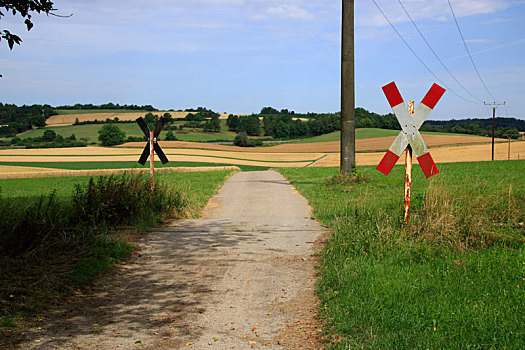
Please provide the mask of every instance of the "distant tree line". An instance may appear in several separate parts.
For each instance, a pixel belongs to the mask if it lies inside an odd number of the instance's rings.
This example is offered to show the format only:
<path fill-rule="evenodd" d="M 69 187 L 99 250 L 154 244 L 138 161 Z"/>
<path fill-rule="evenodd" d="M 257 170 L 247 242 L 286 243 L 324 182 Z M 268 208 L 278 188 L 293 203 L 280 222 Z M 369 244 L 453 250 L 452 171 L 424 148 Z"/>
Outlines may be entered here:
<path fill-rule="evenodd" d="M 314 136 L 332 132 L 340 129 L 340 117 L 339 113 L 329 113 L 319 114 L 309 113 L 307 117 L 307 121 L 300 120 L 297 114 L 284 110 L 278 111 L 271 107 L 264 107 L 259 114 L 248 116 L 229 115 L 226 122 L 229 130 L 239 133 L 244 132 L 250 136 L 259 136 L 263 134 L 266 136 L 270 136 L 275 139 L 290 139 Z"/>
<path fill-rule="evenodd" d="M 429 131 L 451 133 L 458 133 L 485 136 L 492 136 L 492 118 L 477 118 L 469 119 L 441 121 L 430 120 L 425 122 L 421 128 L 422 131 Z M 521 120 L 514 118 L 506 118 L 500 117 L 495 119 L 495 136 L 499 138 L 506 138 L 517 139 L 521 138 L 520 131 L 525 131 L 525 120 Z"/>
<path fill-rule="evenodd" d="M 110 102 L 108 103 L 99 105 L 87 104 L 83 104 L 67 105 L 57 106 L 56 109 L 80 110 L 96 110 L 100 109 L 123 110 L 134 110 L 153 111 L 157 111 L 159 110 L 150 105 L 142 105 L 144 106 L 136 105 L 123 105 L 115 104 Z"/>
<path fill-rule="evenodd" d="M 73 125 L 79 125 L 100 124 L 122 123 L 126 124 L 127 123 L 136 123 L 136 121 L 134 120 L 121 120 L 117 117 L 113 117 L 115 118 L 107 118 L 104 120 L 97 120 L 97 119 L 85 121 L 80 121 L 77 117 L 74 122 Z"/>
<path fill-rule="evenodd" d="M 190 113 L 188 113 L 184 119 L 185 123 L 184 122 L 183 127 L 194 128 L 202 128 L 204 132 L 220 132 L 220 119 L 219 121 L 220 114 L 217 113 L 202 107 L 198 107 L 198 108 Z"/>
<path fill-rule="evenodd" d="M 61 135 L 56 134 L 54 130 L 49 129 L 44 131 L 43 135 L 39 137 L 31 137 L 25 138 L 15 137 L 10 140 L 0 140 L 0 146 L 11 146 L 27 148 L 52 148 L 75 147 L 82 147 L 87 145 L 87 140 L 77 140 L 76 136 L 72 134 L 68 137 L 64 137 Z"/>
<path fill-rule="evenodd" d="M 46 120 L 49 116 L 57 114 L 56 110 L 52 107 L 48 105 L 36 105 L 28 106 L 24 105 L 19 107 L 13 104 L 6 104 L 0 103 L 0 137 L 13 137 L 17 134 L 31 129 L 45 126 Z"/>

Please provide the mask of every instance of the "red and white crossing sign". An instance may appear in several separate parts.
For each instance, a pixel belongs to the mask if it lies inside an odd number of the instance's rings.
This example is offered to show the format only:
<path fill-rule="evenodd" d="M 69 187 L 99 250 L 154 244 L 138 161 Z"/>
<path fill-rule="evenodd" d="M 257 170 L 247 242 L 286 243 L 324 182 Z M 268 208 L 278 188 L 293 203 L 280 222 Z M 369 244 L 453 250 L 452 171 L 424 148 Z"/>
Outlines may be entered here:
<path fill-rule="evenodd" d="M 439 173 L 438 169 L 427 148 L 419 131 L 419 129 L 446 90 L 434 83 L 416 109 L 413 115 L 410 114 L 406 105 L 395 83 L 394 81 L 382 87 L 383 90 L 400 124 L 402 129 L 377 167 L 377 169 L 387 176 L 407 146 L 410 145 L 424 173 L 427 178 Z"/>

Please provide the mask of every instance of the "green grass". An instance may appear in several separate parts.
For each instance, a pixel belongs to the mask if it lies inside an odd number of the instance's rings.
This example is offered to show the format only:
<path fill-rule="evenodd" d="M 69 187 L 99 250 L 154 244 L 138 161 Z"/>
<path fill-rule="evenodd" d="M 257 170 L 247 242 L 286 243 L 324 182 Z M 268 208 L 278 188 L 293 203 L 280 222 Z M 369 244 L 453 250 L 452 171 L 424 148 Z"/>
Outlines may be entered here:
<path fill-rule="evenodd" d="M 67 177 L 33 178 L 21 179 L 0 179 L 0 187 L 1 195 L 6 198 L 15 198 L 19 197 L 28 198 L 33 198 L 48 195 L 51 191 L 56 190 L 58 197 L 72 197 L 75 183 L 87 183 L 91 176 L 69 176 Z M 156 177 L 161 179 L 166 177 L 175 181 L 186 181 L 190 178 L 192 183 L 200 183 L 209 179 L 216 181 L 215 176 L 223 176 L 223 171 L 217 172 L 185 173 L 157 174 Z M 78 163 L 56 163 L 58 169 L 59 165 L 63 169 L 106 169 L 106 167 L 114 170 L 116 162 L 85 162 L 88 163 L 93 163 L 91 168 L 89 164 L 83 164 L 83 161 Z M 250 171 L 267 170 L 269 167 L 243 166 L 238 166 L 244 171 Z M 17 163 L 17 165 L 28 166 L 42 166 L 55 167 L 53 163 Z M 176 166 L 193 166 L 198 163 L 190 163 L 182 165 L 180 163 Z M 202 163 L 201 166 L 215 166 L 215 164 Z M 98 179 L 98 176 L 93 177 Z"/>
<path fill-rule="evenodd" d="M 66 137 L 74 133 L 77 139 L 83 138 L 87 138 L 88 142 L 100 143 L 98 139 L 98 130 L 100 130 L 104 124 L 87 124 L 85 125 L 76 125 L 54 126 L 48 126 L 44 128 L 31 130 L 17 136 L 23 139 L 31 137 L 39 137 L 43 135 L 44 131 L 49 129 L 55 131 L 59 135 Z M 144 136 L 137 124 L 128 123 L 117 124 L 126 134 L 126 136 L 133 136 L 135 137 Z"/>
<path fill-rule="evenodd" d="M 131 161 L 114 162 L 104 161 L 94 161 L 92 162 L 0 162 L 0 165 L 4 165 L 32 167 L 73 170 L 86 170 L 109 169 L 124 169 L 149 168 L 149 161 L 143 166 L 137 162 Z M 170 162 L 166 164 L 162 164 L 161 162 L 155 162 L 155 168 L 186 167 L 203 167 L 226 166 L 237 166 L 243 171 L 251 171 L 266 170 L 270 168 L 265 166 L 235 165 L 224 163 L 189 162 Z"/>
<path fill-rule="evenodd" d="M 397 136 L 400 130 L 395 130 L 375 128 L 357 128 L 356 131 L 356 139 L 365 139 L 372 138 L 393 136 Z M 312 143 L 323 142 L 340 141 L 340 131 L 336 131 L 331 133 L 317 136 L 305 139 L 298 140 L 294 142 L 301 143 Z M 435 132 L 422 132 L 422 134 L 431 135 L 443 135 L 468 136 L 475 137 L 478 135 L 456 134 L 445 133 Z"/>
<path fill-rule="evenodd" d="M 358 171 L 370 179 L 368 183 L 349 186 L 326 185 L 324 180 L 337 174 L 338 169 L 315 168 L 285 169 L 280 170 L 309 201 L 318 220 L 334 230 L 321 254 L 320 277 L 317 288 L 321 303 L 321 313 L 326 321 L 326 331 L 333 341 L 332 349 L 525 349 L 525 231 L 512 225 L 525 220 L 525 161 L 439 164 L 441 173 L 427 181 L 418 167 L 414 172 L 411 224 L 405 226 L 402 222 L 404 168 L 397 165 L 388 177 L 371 167 L 361 167 Z"/>

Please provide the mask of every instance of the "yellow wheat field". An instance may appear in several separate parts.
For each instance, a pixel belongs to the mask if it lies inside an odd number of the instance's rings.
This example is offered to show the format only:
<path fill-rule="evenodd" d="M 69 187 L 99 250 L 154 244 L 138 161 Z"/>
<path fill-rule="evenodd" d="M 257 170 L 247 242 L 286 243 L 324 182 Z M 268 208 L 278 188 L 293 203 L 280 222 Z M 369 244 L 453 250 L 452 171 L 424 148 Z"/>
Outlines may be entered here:
<path fill-rule="evenodd" d="M 46 125 L 50 126 L 65 125 L 74 125 L 76 118 L 80 122 L 92 121 L 96 120 L 100 121 L 104 121 L 107 119 L 113 119 L 116 117 L 122 121 L 133 121 L 140 117 L 144 117 L 149 112 L 145 111 L 140 112 L 114 113 L 92 113 L 80 114 L 58 115 L 52 116 L 46 120 Z M 172 118 L 184 118 L 187 114 L 193 112 L 157 111 L 152 113 L 161 116 L 165 113 L 171 114 Z M 229 114 L 221 114 L 220 119 L 226 119 Z"/>
<path fill-rule="evenodd" d="M 474 145 L 456 146 L 442 147 L 430 149 L 431 155 L 436 163 L 466 162 L 483 161 L 490 161 L 492 156 L 491 144 L 484 144 L 480 145 Z M 356 161 L 357 165 L 378 165 L 385 153 L 383 152 L 370 152 L 368 153 L 356 153 Z M 511 142 L 510 149 L 510 160 L 525 159 L 525 142 L 522 141 L 518 142 Z M 340 162 L 340 153 L 329 154 L 311 166 L 326 167 L 339 166 Z M 508 143 L 495 143 L 495 160 L 505 160 L 509 159 L 509 147 Z M 404 155 L 398 160 L 398 164 L 404 164 Z M 414 160 L 414 163 L 418 161 Z"/>

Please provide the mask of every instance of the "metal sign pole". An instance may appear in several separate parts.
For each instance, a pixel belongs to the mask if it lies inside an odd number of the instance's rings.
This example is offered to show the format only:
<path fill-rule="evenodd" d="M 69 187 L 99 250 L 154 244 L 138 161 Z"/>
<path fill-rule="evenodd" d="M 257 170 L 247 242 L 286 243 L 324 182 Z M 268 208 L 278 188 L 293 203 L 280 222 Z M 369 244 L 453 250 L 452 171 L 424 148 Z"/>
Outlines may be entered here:
<path fill-rule="evenodd" d="M 411 145 L 407 145 L 405 152 L 405 175 L 404 198 L 404 223 L 408 224 L 410 217 L 411 190 L 412 180 L 412 165 L 413 161 L 412 156 L 412 149 Z M 414 114 L 415 101 L 408 101 L 408 110 L 410 115 Z"/>
<path fill-rule="evenodd" d="M 151 187 L 153 191 L 154 189 L 154 131 L 150 131 L 150 171 Z"/>

